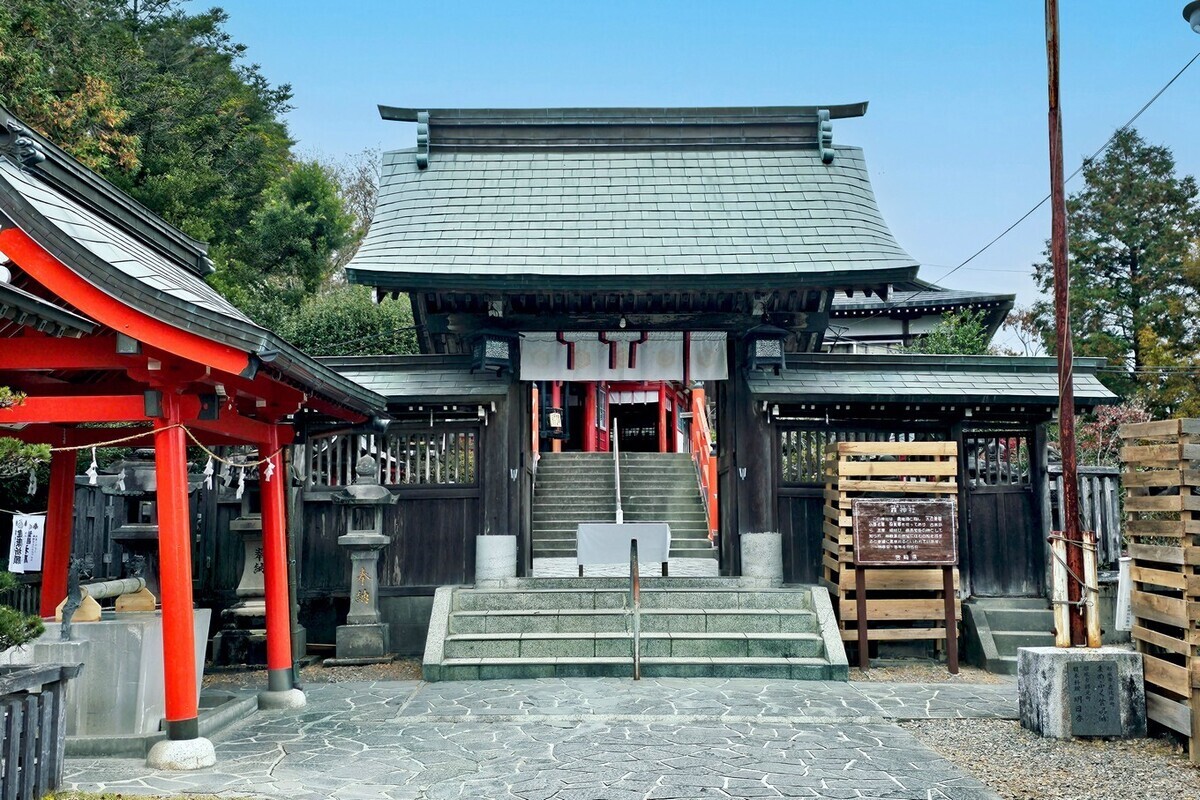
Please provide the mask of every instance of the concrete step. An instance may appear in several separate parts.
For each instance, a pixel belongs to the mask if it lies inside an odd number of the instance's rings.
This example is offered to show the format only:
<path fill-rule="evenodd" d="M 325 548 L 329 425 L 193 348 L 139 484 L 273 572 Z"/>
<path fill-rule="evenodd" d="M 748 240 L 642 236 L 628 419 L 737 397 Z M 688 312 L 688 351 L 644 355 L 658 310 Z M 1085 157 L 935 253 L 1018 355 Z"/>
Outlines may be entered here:
<path fill-rule="evenodd" d="M 632 656 L 632 638 L 628 632 L 613 632 L 452 634 L 445 639 L 444 653 L 447 658 L 525 658 L 534 659 L 572 657 L 628 658 Z M 818 633 L 769 634 L 732 632 L 722 633 L 689 633 L 649 632 L 641 636 L 641 656 L 646 658 L 820 658 L 823 654 L 823 641 Z"/>
<path fill-rule="evenodd" d="M 993 629 L 992 633 L 998 655 L 1003 658 L 1008 657 L 1016 658 L 1019 648 L 1026 647 L 1054 646 L 1054 637 L 1052 633 L 1039 631 L 1017 631 L 997 630 Z"/>
<path fill-rule="evenodd" d="M 1048 609 L 1031 609 L 995 608 L 987 610 L 987 618 L 992 630 L 1037 631 L 1049 634 L 1054 628 L 1053 612 Z"/>
<path fill-rule="evenodd" d="M 453 611 L 449 619 L 450 634 L 580 633 L 584 632 L 605 633 L 628 632 L 630 613 L 622 608 L 606 609 L 554 609 Z M 818 627 L 815 615 L 807 610 L 775 611 L 682 609 L 645 609 L 641 615 L 641 626 L 644 633 L 771 634 L 796 634 L 815 633 Z"/>
<path fill-rule="evenodd" d="M 823 658 L 643 658 L 640 663 L 643 677 L 685 677 L 752 678 L 784 680 L 847 680 L 848 671 L 845 665 L 832 665 Z M 439 664 L 424 664 L 424 678 L 429 681 L 448 680 L 527 679 L 558 677 L 632 677 L 632 658 L 582 658 L 546 659 L 448 659 Z"/>
<path fill-rule="evenodd" d="M 490 610 L 545 610 L 617 609 L 627 607 L 629 587 L 584 588 L 587 584 L 577 584 L 568 588 L 538 589 L 464 589 L 455 593 L 452 611 Z M 705 588 L 701 586 L 685 588 L 644 588 L 641 595 L 641 605 L 643 609 L 668 611 L 672 609 L 694 610 L 699 609 L 712 612 L 734 609 L 761 611 L 811 611 L 811 597 L 808 589 L 777 589 Z"/>

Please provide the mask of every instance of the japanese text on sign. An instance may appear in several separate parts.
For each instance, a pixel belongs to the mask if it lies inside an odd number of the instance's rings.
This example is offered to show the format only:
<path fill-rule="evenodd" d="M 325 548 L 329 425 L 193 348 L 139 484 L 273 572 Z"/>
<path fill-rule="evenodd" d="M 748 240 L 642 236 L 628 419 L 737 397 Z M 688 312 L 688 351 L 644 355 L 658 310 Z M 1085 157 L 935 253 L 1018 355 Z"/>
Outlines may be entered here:
<path fill-rule="evenodd" d="M 11 540 L 8 559 L 10 572 L 20 573 L 41 571 L 42 565 L 42 553 L 45 516 L 18 514 L 13 516 Z"/>
<path fill-rule="evenodd" d="M 952 565 L 958 562 L 956 527 L 957 517 L 955 499 L 896 500 L 854 499 L 852 507 L 855 564 L 882 566 L 887 565 Z"/>

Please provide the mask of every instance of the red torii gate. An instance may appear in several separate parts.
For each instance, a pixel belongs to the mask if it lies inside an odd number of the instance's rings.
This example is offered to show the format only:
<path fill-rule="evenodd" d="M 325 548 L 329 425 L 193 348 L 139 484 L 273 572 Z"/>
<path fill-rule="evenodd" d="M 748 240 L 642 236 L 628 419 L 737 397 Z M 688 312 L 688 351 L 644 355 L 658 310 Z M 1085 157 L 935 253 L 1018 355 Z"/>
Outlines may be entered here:
<path fill-rule="evenodd" d="M 263 555 L 266 604 L 268 687 L 260 696 L 260 707 L 299 707 L 305 698 L 293 685 L 287 574 L 285 473 L 281 449 L 292 441 L 295 414 L 352 424 L 366 423 L 385 409 L 384 399 L 340 377 L 241 315 L 199 278 L 209 268 L 204 246 L 167 225 L 26 127 L 0 106 L 0 382 L 26 395 L 23 403 L 0 411 L 0 434 L 52 446 L 50 497 L 44 548 L 41 614 L 49 617 L 65 594 L 72 532 L 76 450 L 130 434 L 130 429 L 78 427 L 81 423 L 141 424 L 156 453 L 167 738 L 151 751 L 150 764 L 170 768 L 199 768 L 216 762 L 212 744 L 199 736 L 186 452 L 190 438 L 205 445 L 251 444 L 273 465 L 274 478 L 262 482 Z"/>

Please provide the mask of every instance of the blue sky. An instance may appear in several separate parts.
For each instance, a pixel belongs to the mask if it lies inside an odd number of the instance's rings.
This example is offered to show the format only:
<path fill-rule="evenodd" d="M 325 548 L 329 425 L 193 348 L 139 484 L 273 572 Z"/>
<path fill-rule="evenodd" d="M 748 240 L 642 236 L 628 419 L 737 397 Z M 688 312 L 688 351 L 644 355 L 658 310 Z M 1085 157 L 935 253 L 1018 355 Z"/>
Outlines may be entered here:
<path fill-rule="evenodd" d="M 291 83 L 295 96 L 289 127 L 304 153 L 335 159 L 367 148 L 394 149 L 414 145 L 412 126 L 379 121 L 375 105 L 442 107 L 829 104 L 868 100 L 867 117 L 834 123 L 835 142 L 863 146 L 881 208 L 899 242 L 923 264 L 922 277 L 938 279 L 1022 215 L 1048 191 L 1043 0 L 808 0 L 536 2 L 421 2 L 365 0 L 224 0 L 229 30 L 272 83 Z M 1064 132 L 1068 174 L 1200 50 L 1200 39 L 1181 18 L 1182 0 L 1061 0 Z M 1045 207 L 989 251 L 945 280 L 952 287 L 1015 292 L 1025 305 L 1036 298 L 1031 272 L 1050 229 Z M 1137 123 L 1147 140 L 1172 147 L 1181 173 L 1200 174 L 1200 69 L 1197 62 Z M 188 2 L 192 11 L 214 3 Z"/>

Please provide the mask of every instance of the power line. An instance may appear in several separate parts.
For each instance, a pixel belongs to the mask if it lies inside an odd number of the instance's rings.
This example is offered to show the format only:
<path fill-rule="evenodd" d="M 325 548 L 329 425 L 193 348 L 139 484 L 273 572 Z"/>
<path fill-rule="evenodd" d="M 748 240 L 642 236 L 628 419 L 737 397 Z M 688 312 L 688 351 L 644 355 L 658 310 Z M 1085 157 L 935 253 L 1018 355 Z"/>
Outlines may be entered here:
<path fill-rule="evenodd" d="M 1086 166 L 1108 149 L 1119 135 L 1129 129 L 1200 57 L 1199 51 L 1135 113 L 1125 124 L 1115 130 L 1111 136 L 1090 157 L 1084 158 L 1079 167 L 1066 178 L 1064 184 L 1078 176 Z M 986 244 L 957 265 L 936 279 L 933 283 L 939 283 L 960 270 L 989 249 L 1041 208 L 1051 198 L 1048 194 Z M 865 320 L 876 318 L 901 305 L 927 289 L 916 289 L 906 296 L 887 303 L 874 314 L 861 318 Z M 833 344 L 837 344 L 841 338 L 840 331 L 835 337 Z M 1029 274 L 1024 270 L 1010 270 L 1024 274 Z M 997 269 L 988 271 L 1005 272 Z M 982 271 L 986 268 L 974 268 Z"/>

